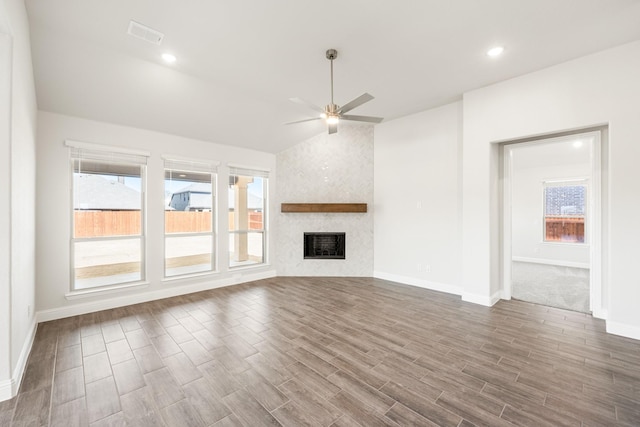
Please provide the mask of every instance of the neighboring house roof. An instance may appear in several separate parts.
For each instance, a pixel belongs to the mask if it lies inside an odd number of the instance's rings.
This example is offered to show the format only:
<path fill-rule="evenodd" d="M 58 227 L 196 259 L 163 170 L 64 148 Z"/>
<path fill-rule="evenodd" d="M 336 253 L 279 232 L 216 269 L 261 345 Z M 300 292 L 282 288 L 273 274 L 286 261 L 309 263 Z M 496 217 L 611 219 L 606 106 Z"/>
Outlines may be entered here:
<path fill-rule="evenodd" d="M 211 208 L 210 184 L 204 183 L 194 183 L 175 192 L 173 194 L 191 193 L 188 206 L 196 208 Z M 249 189 L 248 194 L 248 208 L 252 210 L 262 209 L 263 205 L 263 200 L 261 196 L 253 193 Z M 235 204 L 233 193 L 229 192 L 228 197 L 229 209 L 233 209 Z"/>
<path fill-rule="evenodd" d="M 141 196 L 140 192 L 117 181 L 110 180 L 98 175 L 90 174 L 74 174 L 74 209 L 81 210 L 139 210 L 141 207 Z"/>
<path fill-rule="evenodd" d="M 211 184 L 207 183 L 193 183 L 173 193 L 174 194 L 179 194 L 188 192 L 195 193 L 202 193 L 211 194 Z"/>
<path fill-rule="evenodd" d="M 192 192 L 190 196 L 188 206 L 195 209 L 211 209 L 212 203 L 211 193 L 198 193 Z"/>

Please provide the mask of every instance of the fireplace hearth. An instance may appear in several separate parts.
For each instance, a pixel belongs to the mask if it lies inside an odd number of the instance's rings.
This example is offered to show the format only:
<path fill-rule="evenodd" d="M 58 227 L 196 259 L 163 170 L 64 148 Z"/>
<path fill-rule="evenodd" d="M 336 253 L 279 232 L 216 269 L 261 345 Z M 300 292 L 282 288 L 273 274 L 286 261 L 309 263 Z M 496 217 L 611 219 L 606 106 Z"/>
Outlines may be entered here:
<path fill-rule="evenodd" d="M 344 233 L 328 232 L 304 232 L 304 259 L 345 259 L 345 246 L 346 234 Z"/>

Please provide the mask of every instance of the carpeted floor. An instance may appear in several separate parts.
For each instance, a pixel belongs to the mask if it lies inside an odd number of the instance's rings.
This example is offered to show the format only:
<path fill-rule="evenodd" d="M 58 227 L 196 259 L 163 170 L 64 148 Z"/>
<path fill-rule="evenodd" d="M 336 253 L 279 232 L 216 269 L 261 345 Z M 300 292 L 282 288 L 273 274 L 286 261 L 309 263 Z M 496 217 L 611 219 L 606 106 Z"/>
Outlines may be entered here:
<path fill-rule="evenodd" d="M 512 297 L 519 300 L 586 313 L 590 313 L 589 304 L 590 285 L 589 280 L 589 269 L 576 268 L 514 261 L 512 265 Z"/>

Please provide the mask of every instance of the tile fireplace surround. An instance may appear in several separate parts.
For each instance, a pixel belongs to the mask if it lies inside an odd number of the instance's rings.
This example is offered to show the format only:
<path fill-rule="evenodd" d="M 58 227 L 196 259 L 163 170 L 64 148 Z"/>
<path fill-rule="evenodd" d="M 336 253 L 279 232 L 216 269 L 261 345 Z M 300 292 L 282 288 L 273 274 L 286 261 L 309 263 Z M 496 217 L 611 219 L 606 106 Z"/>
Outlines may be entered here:
<path fill-rule="evenodd" d="M 355 213 L 300 213 L 276 212 L 277 231 L 275 256 L 279 276 L 371 276 L 373 272 L 373 156 L 373 128 L 369 126 L 342 124 L 338 134 L 329 135 L 323 133 L 282 152 L 277 155 L 277 207 L 290 203 L 301 204 L 352 204 L 356 201 L 361 210 Z M 346 260 L 325 259 L 304 259 L 303 245 L 305 232 L 338 232 L 346 232 L 349 241 L 346 248 Z M 366 205 L 366 211 L 362 213 L 362 205 Z"/>

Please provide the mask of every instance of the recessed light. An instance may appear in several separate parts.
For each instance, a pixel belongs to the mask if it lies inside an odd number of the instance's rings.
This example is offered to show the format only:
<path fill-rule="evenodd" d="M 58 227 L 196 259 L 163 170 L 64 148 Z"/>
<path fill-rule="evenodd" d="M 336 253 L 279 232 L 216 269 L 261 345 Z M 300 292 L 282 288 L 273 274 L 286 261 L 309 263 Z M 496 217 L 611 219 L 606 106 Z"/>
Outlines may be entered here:
<path fill-rule="evenodd" d="M 573 147 L 578 148 L 582 147 L 583 143 L 581 140 L 578 140 L 573 143 Z"/>
<path fill-rule="evenodd" d="M 179 177 L 183 177 L 182 178 L 186 177 L 186 174 L 179 174 Z"/>
<path fill-rule="evenodd" d="M 162 58 L 165 62 L 169 63 L 173 63 L 175 62 L 177 58 L 173 55 L 169 53 L 164 53 L 163 55 L 162 53 Z"/>
<path fill-rule="evenodd" d="M 502 46 L 495 46 L 487 51 L 487 55 L 491 57 L 497 57 L 501 55 L 504 51 L 504 47 Z"/>

